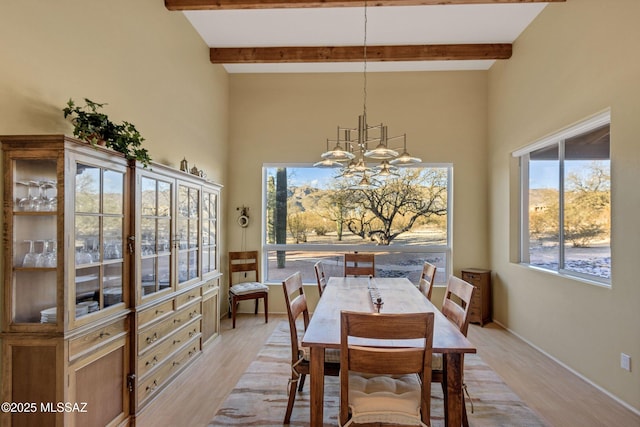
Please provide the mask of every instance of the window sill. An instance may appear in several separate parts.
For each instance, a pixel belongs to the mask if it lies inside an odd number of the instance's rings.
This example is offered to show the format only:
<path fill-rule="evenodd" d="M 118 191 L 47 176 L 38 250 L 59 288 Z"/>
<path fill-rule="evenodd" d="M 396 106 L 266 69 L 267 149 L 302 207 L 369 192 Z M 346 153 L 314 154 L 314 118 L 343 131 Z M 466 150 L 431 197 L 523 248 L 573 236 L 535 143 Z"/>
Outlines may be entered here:
<path fill-rule="evenodd" d="M 515 265 L 519 266 L 526 269 L 540 272 L 558 277 L 575 281 L 599 287 L 607 289 L 611 289 L 612 287 L 610 279 L 603 279 L 602 281 L 568 273 L 561 271 L 556 271 L 547 269 L 524 263 L 515 263 Z"/>

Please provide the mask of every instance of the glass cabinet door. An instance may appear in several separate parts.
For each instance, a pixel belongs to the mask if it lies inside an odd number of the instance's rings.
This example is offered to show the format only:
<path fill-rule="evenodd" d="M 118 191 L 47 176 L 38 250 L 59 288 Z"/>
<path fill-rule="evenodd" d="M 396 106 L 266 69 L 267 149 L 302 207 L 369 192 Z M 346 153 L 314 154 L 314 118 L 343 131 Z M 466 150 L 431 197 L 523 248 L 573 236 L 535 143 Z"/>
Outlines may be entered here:
<path fill-rule="evenodd" d="M 74 192 L 74 227 L 73 254 L 75 269 L 75 313 L 70 313 L 74 319 L 79 319 L 123 302 L 123 292 L 125 245 L 124 225 L 125 217 L 125 172 L 104 167 L 77 162 L 76 167 Z"/>
<path fill-rule="evenodd" d="M 183 184 L 178 184 L 177 201 L 177 211 L 176 240 L 178 248 L 177 284 L 179 285 L 199 277 L 200 251 L 199 239 L 200 215 L 199 202 L 200 204 L 200 190 Z"/>
<path fill-rule="evenodd" d="M 58 219 L 58 201 L 57 162 L 56 153 L 45 153 L 39 158 L 23 158 L 10 156 L 9 171 L 12 182 L 6 183 L 5 200 L 5 221 L 12 223 L 5 231 L 7 238 L 11 245 L 5 248 L 9 265 L 4 266 L 11 271 L 11 281 L 5 294 L 6 301 L 10 306 L 10 324 L 47 324 L 56 325 L 62 321 L 62 317 L 58 310 L 59 303 L 57 299 L 58 269 L 61 263 L 57 256 L 59 252 Z"/>
<path fill-rule="evenodd" d="M 139 229 L 141 270 L 139 277 L 141 282 L 141 297 L 147 296 L 171 288 L 172 266 L 172 249 L 171 245 L 172 225 L 172 217 L 171 212 L 173 187 L 173 183 L 146 176 L 142 176 L 139 181 L 140 219 Z"/>
<path fill-rule="evenodd" d="M 203 190 L 202 223 L 202 261 L 203 275 L 213 272 L 218 271 L 217 258 L 217 219 L 218 197 L 217 193 Z"/>

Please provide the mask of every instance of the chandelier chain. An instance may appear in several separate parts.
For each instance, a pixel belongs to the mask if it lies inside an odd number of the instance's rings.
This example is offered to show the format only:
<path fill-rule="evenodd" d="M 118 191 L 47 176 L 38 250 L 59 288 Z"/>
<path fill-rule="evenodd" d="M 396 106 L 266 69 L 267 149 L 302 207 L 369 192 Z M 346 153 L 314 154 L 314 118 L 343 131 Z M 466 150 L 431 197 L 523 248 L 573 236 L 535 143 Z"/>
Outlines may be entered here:
<path fill-rule="evenodd" d="M 363 54 L 364 58 L 363 71 L 363 80 L 364 84 L 363 93 L 363 112 L 365 119 L 366 123 L 367 95 L 367 23 L 368 19 L 367 12 L 367 1 L 365 0 L 364 5 L 364 33 Z"/>

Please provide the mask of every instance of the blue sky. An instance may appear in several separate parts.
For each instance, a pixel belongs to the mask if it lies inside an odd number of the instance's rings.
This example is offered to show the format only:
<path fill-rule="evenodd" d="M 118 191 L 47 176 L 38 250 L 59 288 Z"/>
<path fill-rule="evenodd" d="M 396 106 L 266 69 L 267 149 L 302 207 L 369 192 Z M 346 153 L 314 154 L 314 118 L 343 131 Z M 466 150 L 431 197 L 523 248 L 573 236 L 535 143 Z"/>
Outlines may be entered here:
<path fill-rule="evenodd" d="M 308 185 L 320 188 L 326 188 L 327 184 L 333 179 L 338 170 L 339 169 L 327 168 L 322 168 L 304 167 L 300 168 L 290 167 L 287 170 L 287 180 L 290 186 L 295 186 Z"/>

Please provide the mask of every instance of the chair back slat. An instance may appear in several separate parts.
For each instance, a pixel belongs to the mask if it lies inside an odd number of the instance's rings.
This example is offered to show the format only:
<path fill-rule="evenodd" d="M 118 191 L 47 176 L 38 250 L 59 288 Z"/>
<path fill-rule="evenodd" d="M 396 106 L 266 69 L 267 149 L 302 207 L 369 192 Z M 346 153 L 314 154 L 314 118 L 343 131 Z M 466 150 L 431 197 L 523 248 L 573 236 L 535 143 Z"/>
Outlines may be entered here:
<path fill-rule="evenodd" d="M 460 332 L 466 336 L 468 328 L 470 303 L 476 288 L 471 284 L 461 279 L 451 275 L 448 280 L 445 295 L 442 306 L 442 313 L 459 328 Z"/>
<path fill-rule="evenodd" d="M 259 281 L 258 251 L 243 251 L 239 252 L 229 252 L 229 268 L 228 273 L 230 286 L 234 285 L 234 279 L 239 275 L 233 273 L 244 273 L 253 272 L 255 277 L 245 280 L 241 280 L 244 282 L 250 280 Z"/>
<path fill-rule="evenodd" d="M 432 264 L 425 262 L 424 264 L 419 283 L 419 289 L 427 299 L 431 300 L 432 293 L 435 276 L 437 268 Z"/>
<path fill-rule="evenodd" d="M 375 254 L 369 253 L 344 253 L 344 276 L 375 276 Z"/>
<path fill-rule="evenodd" d="M 424 364 L 424 349 L 420 348 L 410 349 L 381 349 L 373 347 L 367 347 L 353 346 L 349 348 L 349 364 L 348 369 L 352 371 L 376 374 L 389 374 L 400 375 L 421 372 Z"/>

